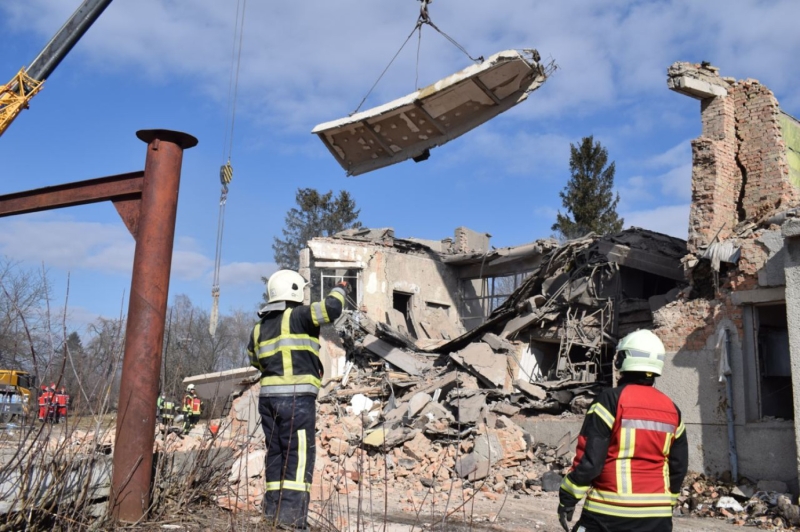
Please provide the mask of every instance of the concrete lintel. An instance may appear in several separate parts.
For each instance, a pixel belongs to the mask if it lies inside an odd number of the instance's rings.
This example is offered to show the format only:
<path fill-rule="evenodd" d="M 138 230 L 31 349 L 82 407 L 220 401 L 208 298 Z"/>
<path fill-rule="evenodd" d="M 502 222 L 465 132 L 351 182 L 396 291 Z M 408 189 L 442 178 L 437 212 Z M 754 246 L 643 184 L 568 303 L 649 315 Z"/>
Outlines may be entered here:
<path fill-rule="evenodd" d="M 785 287 L 768 288 L 738 291 L 731 293 L 731 300 L 735 305 L 754 304 L 782 301 L 785 301 Z"/>
<path fill-rule="evenodd" d="M 785 238 L 794 238 L 800 236 L 800 219 L 793 218 L 786 221 L 782 226 L 782 236 Z"/>
<path fill-rule="evenodd" d="M 699 99 L 713 98 L 719 96 L 727 96 L 727 90 L 723 87 L 689 76 L 680 76 L 671 80 L 670 88 L 675 91 L 688 96 Z"/>
<path fill-rule="evenodd" d="M 338 261 L 314 261 L 314 268 L 345 269 L 364 269 L 365 265 L 363 262 L 359 261 L 354 262 Z"/>

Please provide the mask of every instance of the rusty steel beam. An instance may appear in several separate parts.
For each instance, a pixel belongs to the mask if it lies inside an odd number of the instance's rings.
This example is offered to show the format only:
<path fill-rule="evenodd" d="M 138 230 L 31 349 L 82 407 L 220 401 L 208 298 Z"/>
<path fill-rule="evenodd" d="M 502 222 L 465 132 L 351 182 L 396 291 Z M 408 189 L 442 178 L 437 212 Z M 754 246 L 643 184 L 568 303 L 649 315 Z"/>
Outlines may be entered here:
<path fill-rule="evenodd" d="M 113 201 L 137 199 L 141 196 L 144 178 L 144 171 L 129 173 L 64 184 L 27 191 L 19 192 L 0 196 L 0 217 L 36 212 L 59 208 L 95 203 L 109 200 Z"/>
<path fill-rule="evenodd" d="M 163 130 L 145 130 L 137 132 L 137 137 L 148 144 L 136 235 L 136 240 L 117 419 L 112 478 L 111 513 L 119 521 L 136 522 L 146 515 L 150 502 L 156 406 L 160 375 L 163 340 L 183 150 L 196 146 L 197 139 L 185 133 Z"/>

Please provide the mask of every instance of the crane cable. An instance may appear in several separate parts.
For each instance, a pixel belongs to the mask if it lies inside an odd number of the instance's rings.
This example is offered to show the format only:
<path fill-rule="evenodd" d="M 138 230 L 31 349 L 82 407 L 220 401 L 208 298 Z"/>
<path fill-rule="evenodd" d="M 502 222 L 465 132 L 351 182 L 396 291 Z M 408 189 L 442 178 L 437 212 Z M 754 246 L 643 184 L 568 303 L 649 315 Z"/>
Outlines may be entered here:
<path fill-rule="evenodd" d="M 474 57 L 459 43 L 433 23 L 428 12 L 428 6 L 434 0 L 418 0 L 421 4 L 420 9 L 420 13 L 413 29 L 364 97 L 350 116 L 358 112 L 378 84 L 409 41 L 413 36 L 415 32 L 418 32 L 418 42 L 416 60 L 416 67 L 415 90 L 418 89 L 420 51 L 423 25 L 427 24 L 440 34 L 475 63 L 481 63 L 485 60 L 483 56 Z"/>
<path fill-rule="evenodd" d="M 229 124 L 226 128 L 222 146 L 222 156 L 225 160 L 227 147 L 227 162 L 220 167 L 220 175 L 221 191 L 219 203 L 219 208 L 215 258 L 212 289 L 212 308 L 209 323 L 209 334 L 214 338 L 219 320 L 220 271 L 221 265 L 225 210 L 228 192 L 228 185 L 232 182 L 233 170 L 231 163 L 231 159 L 233 147 L 240 66 L 243 38 L 243 30 L 247 0 L 238 0 L 234 27 L 229 84 L 227 112 L 229 116 Z"/>

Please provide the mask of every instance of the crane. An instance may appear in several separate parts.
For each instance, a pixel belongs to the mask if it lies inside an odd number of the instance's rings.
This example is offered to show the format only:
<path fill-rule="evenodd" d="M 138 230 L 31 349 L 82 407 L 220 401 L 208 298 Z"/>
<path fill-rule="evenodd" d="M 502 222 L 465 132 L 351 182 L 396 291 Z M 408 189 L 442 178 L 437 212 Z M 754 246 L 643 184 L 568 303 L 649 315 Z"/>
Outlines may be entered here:
<path fill-rule="evenodd" d="M 23 67 L 6 85 L 0 85 L 0 137 L 22 110 L 27 108 L 31 99 L 41 90 L 44 82 L 102 13 L 112 0 L 84 0 L 71 16 L 52 38 L 28 67 Z"/>

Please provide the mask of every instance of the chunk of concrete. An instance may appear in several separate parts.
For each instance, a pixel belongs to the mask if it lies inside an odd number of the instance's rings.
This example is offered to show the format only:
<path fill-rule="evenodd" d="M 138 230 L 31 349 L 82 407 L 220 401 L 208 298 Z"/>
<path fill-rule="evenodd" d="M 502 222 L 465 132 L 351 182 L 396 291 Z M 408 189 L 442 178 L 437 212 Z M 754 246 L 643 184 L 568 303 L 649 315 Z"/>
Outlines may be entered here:
<path fill-rule="evenodd" d="M 474 452 L 458 458 L 453 469 L 460 478 L 465 478 L 472 481 L 485 479 L 488 476 L 491 466 L 488 460 L 478 456 Z"/>
<path fill-rule="evenodd" d="M 508 361 L 505 355 L 496 354 L 488 344 L 482 343 L 472 343 L 460 351 L 450 355 L 452 359 L 469 370 L 485 383 L 498 388 L 504 388 L 508 374 Z"/>
<path fill-rule="evenodd" d="M 547 471 L 542 477 L 542 490 L 546 492 L 555 492 L 559 491 L 562 480 L 562 476 L 554 471 Z"/>
<path fill-rule="evenodd" d="M 527 382 L 523 380 L 514 380 L 514 386 L 522 392 L 527 395 L 533 398 L 538 400 L 542 400 L 546 399 L 547 395 L 546 391 L 542 388 L 534 384 Z"/>
<path fill-rule="evenodd" d="M 426 361 L 422 361 L 411 355 L 372 335 L 367 335 L 362 342 L 362 346 L 385 360 L 394 366 L 410 375 L 418 376 L 430 366 Z"/>
<path fill-rule="evenodd" d="M 454 403 L 458 411 L 457 416 L 459 423 L 468 424 L 475 424 L 480 418 L 481 412 L 485 405 L 486 398 L 484 394 L 480 393 L 467 397 L 458 398 Z"/>
<path fill-rule="evenodd" d="M 414 418 L 427 404 L 431 402 L 432 397 L 426 393 L 420 392 L 412 396 L 408 404 L 408 418 Z"/>
<path fill-rule="evenodd" d="M 494 431 L 487 431 L 487 433 L 474 436 L 474 442 L 473 453 L 478 457 L 482 458 L 493 464 L 500 461 L 505 457 L 503 447 L 497 435 Z"/>

